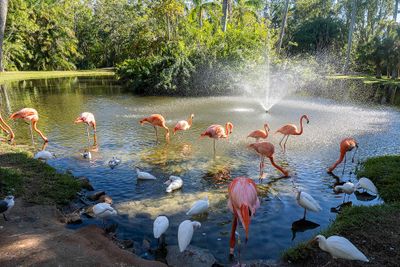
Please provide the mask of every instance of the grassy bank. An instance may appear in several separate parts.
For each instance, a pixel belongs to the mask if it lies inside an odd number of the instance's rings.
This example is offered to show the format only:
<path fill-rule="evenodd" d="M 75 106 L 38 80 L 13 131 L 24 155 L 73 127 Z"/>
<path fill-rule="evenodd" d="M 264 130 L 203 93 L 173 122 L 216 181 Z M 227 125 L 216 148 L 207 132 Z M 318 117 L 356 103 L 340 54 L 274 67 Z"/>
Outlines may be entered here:
<path fill-rule="evenodd" d="M 27 147 L 16 147 L 1 143 L 0 148 L 0 195 L 4 196 L 12 193 L 14 196 L 23 198 L 25 201 L 38 204 L 65 204 L 75 197 L 76 193 L 80 190 L 80 184 L 72 175 L 57 173 L 55 169 L 40 161 L 33 159 L 32 154 Z"/>
<path fill-rule="evenodd" d="M 368 177 L 374 182 L 385 204 L 377 206 L 358 206 L 346 208 L 326 230 L 321 233 L 326 236 L 337 235 L 344 236 L 354 243 L 371 261 L 370 266 L 396 266 L 400 261 L 400 229 L 398 226 L 398 218 L 400 218 L 400 156 L 385 156 L 368 159 L 363 165 L 363 169 L 357 173 L 359 177 Z M 321 251 L 318 247 L 307 245 L 307 243 L 303 243 L 286 251 L 283 256 L 284 261 L 298 265 L 307 266 L 321 266 L 326 264 L 333 259 L 328 254 Z M 339 260 L 326 266 L 349 266 L 349 262 Z M 353 266 L 364 266 L 364 264 L 353 263 Z"/>
<path fill-rule="evenodd" d="M 91 70 L 69 71 L 30 71 L 4 72 L 0 73 L 0 83 L 11 81 L 24 80 L 36 79 L 55 78 L 69 77 L 82 76 L 113 76 L 114 74 L 113 70 L 109 69 L 97 69 L 95 70 Z"/>
<path fill-rule="evenodd" d="M 362 81 L 366 84 L 373 84 L 392 85 L 399 86 L 400 84 L 400 79 L 396 79 L 394 80 L 386 77 L 378 78 L 372 75 L 331 75 L 326 77 L 329 79 L 338 80 L 358 80 Z"/>

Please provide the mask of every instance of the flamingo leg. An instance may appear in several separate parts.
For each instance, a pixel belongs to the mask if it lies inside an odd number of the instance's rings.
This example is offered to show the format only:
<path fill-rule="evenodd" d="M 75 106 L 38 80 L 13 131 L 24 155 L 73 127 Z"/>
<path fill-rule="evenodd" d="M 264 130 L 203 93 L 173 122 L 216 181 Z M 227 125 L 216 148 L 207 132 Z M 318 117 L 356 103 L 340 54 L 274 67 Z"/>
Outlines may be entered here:
<path fill-rule="evenodd" d="M 346 162 L 346 157 L 347 153 L 346 152 L 344 159 L 344 163 L 343 167 L 342 176 L 344 175 Z"/>
<path fill-rule="evenodd" d="M 158 141 L 158 132 L 156 126 L 153 126 L 155 130 L 156 138 L 157 143 Z"/>
<path fill-rule="evenodd" d="M 235 237 L 235 233 L 237 225 L 237 218 L 234 214 L 233 216 L 232 227 L 231 231 L 230 244 L 230 254 L 233 255 L 234 253 L 234 249 L 236 240 Z"/>
<path fill-rule="evenodd" d="M 282 144 L 282 142 L 286 136 L 285 134 L 280 141 L 279 144 L 282 149 L 283 149 Z"/>
<path fill-rule="evenodd" d="M 286 144 L 290 135 L 287 135 L 287 137 L 284 143 L 284 153 L 286 150 Z"/>
<path fill-rule="evenodd" d="M 88 152 L 90 149 L 90 138 L 89 125 L 86 125 L 87 138 L 88 144 Z"/>
<path fill-rule="evenodd" d="M 304 209 L 303 221 L 304 219 L 305 221 L 306 215 L 306 209 Z"/>
<path fill-rule="evenodd" d="M 30 123 L 29 126 L 31 138 L 33 147 L 35 146 L 34 141 L 33 133 L 32 128 L 32 123 Z"/>
<path fill-rule="evenodd" d="M 261 184 L 263 177 L 263 169 L 265 165 L 264 160 L 266 159 L 262 156 L 260 156 L 260 164 L 259 166 L 260 170 L 260 174 L 259 181 Z"/>
<path fill-rule="evenodd" d="M 354 163 L 354 159 L 356 154 L 358 150 L 358 146 L 357 146 L 353 155 L 352 159 L 352 163 Z"/>
<path fill-rule="evenodd" d="M 216 141 L 217 140 L 213 139 L 213 145 L 214 159 L 216 156 Z"/>

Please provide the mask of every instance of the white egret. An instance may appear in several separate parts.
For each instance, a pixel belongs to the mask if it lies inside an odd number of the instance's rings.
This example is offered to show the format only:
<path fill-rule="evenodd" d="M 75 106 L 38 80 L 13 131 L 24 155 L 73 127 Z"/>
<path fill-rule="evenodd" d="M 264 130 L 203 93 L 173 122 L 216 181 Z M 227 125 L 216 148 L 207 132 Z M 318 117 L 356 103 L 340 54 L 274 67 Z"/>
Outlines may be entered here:
<path fill-rule="evenodd" d="M 199 200 L 194 203 L 190 209 L 186 214 L 186 215 L 190 215 L 190 216 L 199 214 L 203 213 L 207 211 L 209 207 L 209 203 L 208 196 L 207 196 L 203 199 Z"/>
<path fill-rule="evenodd" d="M 376 187 L 373 182 L 370 179 L 363 177 L 362 178 L 361 177 L 356 185 L 356 187 L 357 189 L 362 188 L 376 195 L 377 193 L 378 195 L 378 191 Z"/>
<path fill-rule="evenodd" d="M 318 212 L 322 210 L 322 209 L 318 203 L 312 196 L 305 192 L 299 191 L 296 198 L 298 205 L 304 208 L 304 214 L 303 219 L 307 218 L 306 217 L 306 211 L 309 210 L 314 212 Z"/>
<path fill-rule="evenodd" d="M 347 182 L 342 185 L 335 186 L 334 189 L 335 192 L 341 192 L 346 193 L 344 194 L 343 203 L 345 200 L 346 194 L 349 195 L 349 196 L 355 192 L 356 188 L 356 186 L 351 182 Z"/>
<path fill-rule="evenodd" d="M 201 227 L 201 223 L 196 221 L 185 220 L 179 225 L 178 232 L 178 243 L 180 251 L 181 252 L 183 252 L 187 247 L 190 244 L 193 234 L 195 228 L 199 228 Z"/>
<path fill-rule="evenodd" d="M 44 150 L 37 152 L 34 157 L 34 159 L 45 160 L 45 161 L 49 159 L 55 158 L 55 154 L 45 150 Z"/>

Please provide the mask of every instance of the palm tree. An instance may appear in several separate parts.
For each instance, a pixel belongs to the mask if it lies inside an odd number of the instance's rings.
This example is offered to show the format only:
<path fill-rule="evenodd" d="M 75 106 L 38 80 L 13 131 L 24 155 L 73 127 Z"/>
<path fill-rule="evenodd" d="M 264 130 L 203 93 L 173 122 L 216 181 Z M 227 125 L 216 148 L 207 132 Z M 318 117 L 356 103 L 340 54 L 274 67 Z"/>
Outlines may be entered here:
<path fill-rule="evenodd" d="M 289 6 L 289 1 L 291 0 L 286 0 L 285 7 L 282 20 L 280 34 L 278 46 L 278 55 L 280 52 L 280 48 L 281 50 L 284 35 L 285 31 L 286 24 L 288 12 Z"/>
<path fill-rule="evenodd" d="M 192 0 L 194 6 L 191 13 L 192 15 L 198 17 L 200 29 L 203 25 L 203 20 L 204 12 L 208 11 L 208 10 L 210 7 L 218 5 L 215 1 L 211 0 L 212 1 L 202 0 Z"/>
<path fill-rule="evenodd" d="M 256 11 L 260 9 L 262 5 L 263 1 L 264 0 L 236 0 L 235 3 L 233 11 L 232 17 L 237 19 L 240 23 L 243 23 L 243 19 L 246 14 L 248 14 L 253 15 L 257 20 L 258 16 L 258 15 Z"/>
<path fill-rule="evenodd" d="M 356 11 L 357 5 L 356 1 L 358 0 L 352 0 L 351 7 L 351 19 L 349 32 L 348 37 L 348 43 L 346 55 L 346 59 L 344 67 L 344 73 L 347 73 L 349 65 L 350 60 L 352 43 L 354 27 L 356 18 Z"/>

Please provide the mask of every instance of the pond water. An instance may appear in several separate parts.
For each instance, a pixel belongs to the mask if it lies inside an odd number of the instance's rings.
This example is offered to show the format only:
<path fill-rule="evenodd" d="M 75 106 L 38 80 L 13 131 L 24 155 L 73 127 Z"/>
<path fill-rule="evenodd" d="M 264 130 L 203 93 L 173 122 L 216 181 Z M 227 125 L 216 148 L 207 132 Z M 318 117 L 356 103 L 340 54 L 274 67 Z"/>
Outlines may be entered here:
<path fill-rule="evenodd" d="M 289 138 L 286 154 L 278 146 L 281 135 L 272 133 L 268 140 L 276 145 L 276 162 L 289 170 L 291 177 L 280 179 L 280 174 L 268 164 L 266 168 L 267 177 L 260 187 L 261 206 L 251 222 L 248 243 L 241 248 L 241 260 L 260 259 L 277 259 L 286 248 L 310 238 L 328 225 L 337 215 L 330 210 L 342 203 L 342 195 L 333 193 L 335 179 L 325 171 L 338 157 L 340 140 L 348 136 L 356 137 L 360 145 L 358 161 L 374 155 L 400 153 L 400 110 L 385 106 L 375 106 L 370 104 L 340 103 L 325 99 L 294 95 L 288 96 L 278 103 L 266 114 L 255 99 L 243 97 L 176 98 L 172 97 L 140 97 L 124 91 L 112 78 L 90 78 L 86 77 L 15 82 L 1 88 L 1 112 L 5 118 L 13 111 L 26 107 L 36 108 L 41 116 L 38 125 L 50 140 L 47 150 L 56 153 L 58 157 L 48 163 L 61 171 L 71 170 L 74 175 L 88 177 L 96 190 L 104 190 L 112 197 L 120 215 L 113 219 L 118 223 L 117 236 L 121 239 L 132 239 L 140 243 L 145 239 L 150 240 L 152 248 L 157 248 L 157 242 L 152 235 L 152 221 L 161 213 L 170 218 L 170 227 L 166 234 L 166 244 L 177 245 L 177 231 L 179 223 L 188 218 L 185 214 L 194 201 L 208 195 L 211 206 L 207 215 L 195 218 L 202 223 L 202 227 L 195 231 L 191 244 L 200 247 L 210 249 L 219 262 L 228 264 L 229 238 L 232 216 L 227 207 L 227 186 L 232 178 L 245 175 L 258 181 L 259 157 L 246 146 L 253 140 L 245 138 L 250 131 L 261 128 L 267 121 L 273 132 L 282 125 L 288 123 L 298 124 L 300 115 L 307 114 L 311 123 L 305 126 L 304 135 Z M 138 120 L 153 113 L 159 113 L 165 116 L 168 125 L 171 129 L 178 120 L 186 119 L 191 113 L 195 114 L 193 126 L 190 130 L 171 137 L 170 145 L 164 142 L 156 143 L 152 126 L 140 126 Z M 295 202 L 294 186 L 309 193 L 324 207 L 321 213 L 308 213 L 307 219 L 321 225 L 314 229 L 297 233 L 293 241 L 292 223 L 302 218 L 303 210 Z M 86 145 L 85 125 L 74 125 L 73 121 L 83 110 L 95 113 L 98 126 L 99 151 L 92 153 L 92 160 L 85 160 L 80 155 Z M 225 124 L 228 120 L 234 124 L 233 134 L 228 139 L 217 141 L 217 159 L 213 158 L 212 139 L 199 139 L 199 134 L 212 124 Z M 28 126 L 21 121 L 11 122 L 18 144 L 30 144 Z M 184 185 L 181 190 L 168 194 L 163 183 L 171 174 L 183 177 Z M 135 165 L 157 176 L 156 181 L 137 181 Z M 353 173 L 357 163 L 348 164 L 341 181 L 357 180 Z M 360 201 L 353 194 L 350 199 L 354 205 L 373 205 L 382 202 L 379 198 L 368 201 Z M 123 161 L 114 169 L 110 169 L 107 163 L 115 155 Z M 147 258 L 158 257 L 145 251 L 138 251 L 141 256 Z M 94 219 L 86 219 L 83 225 L 102 223 Z M 335 172 L 341 176 L 342 164 Z M 230 174 L 230 179 L 225 176 L 220 173 Z M 240 228 L 241 235 L 244 239 L 244 231 Z M 34 136 L 38 144 L 41 140 Z"/>

